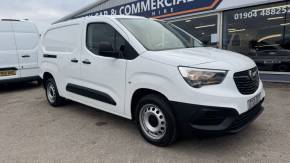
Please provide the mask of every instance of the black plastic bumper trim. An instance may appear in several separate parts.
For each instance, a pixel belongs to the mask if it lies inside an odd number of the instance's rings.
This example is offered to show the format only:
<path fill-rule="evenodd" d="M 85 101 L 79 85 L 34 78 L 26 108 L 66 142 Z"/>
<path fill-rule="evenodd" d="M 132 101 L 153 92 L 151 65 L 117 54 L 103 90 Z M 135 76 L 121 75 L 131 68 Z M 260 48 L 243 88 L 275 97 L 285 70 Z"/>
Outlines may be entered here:
<path fill-rule="evenodd" d="M 27 82 L 32 81 L 37 81 L 42 79 L 38 76 L 33 76 L 31 77 L 20 77 L 12 79 L 10 79 L 0 80 L 0 84 L 4 84 L 15 83 Z"/>
<path fill-rule="evenodd" d="M 13 70 L 19 70 L 15 67 L 7 67 L 5 68 L 0 68 L 0 71 L 4 71 Z"/>
<path fill-rule="evenodd" d="M 102 92 L 88 88 L 73 84 L 69 84 L 66 86 L 66 90 L 73 93 L 83 96 L 99 101 L 113 105 L 116 105 L 116 103 L 113 98 L 109 95 L 103 92 Z"/>
<path fill-rule="evenodd" d="M 183 133 L 231 133 L 240 131 L 242 129 L 257 118 L 264 110 L 262 104 L 264 100 L 263 99 L 260 103 L 250 110 L 240 115 L 235 109 L 231 108 L 227 108 L 207 106 L 196 105 L 177 102 L 171 101 L 171 105 L 176 116 L 177 123 L 179 127 Z"/>

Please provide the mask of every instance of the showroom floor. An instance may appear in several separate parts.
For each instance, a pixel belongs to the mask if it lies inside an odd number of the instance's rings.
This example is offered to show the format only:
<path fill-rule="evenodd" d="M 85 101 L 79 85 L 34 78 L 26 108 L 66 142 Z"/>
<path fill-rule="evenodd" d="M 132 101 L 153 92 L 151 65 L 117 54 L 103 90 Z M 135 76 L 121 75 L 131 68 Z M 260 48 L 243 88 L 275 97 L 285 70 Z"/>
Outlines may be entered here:
<path fill-rule="evenodd" d="M 162 163 L 189 162 L 255 162 L 259 161 L 266 162 L 290 162 L 290 85 L 284 84 L 277 84 L 265 83 L 266 87 L 267 97 L 265 103 L 265 112 L 251 125 L 239 134 L 206 138 L 194 137 L 190 139 L 180 141 L 172 146 L 165 148 L 159 148 L 146 143 L 140 135 L 132 122 L 88 107 L 80 104 L 72 103 L 62 107 L 56 108 L 51 107 L 47 102 L 42 88 L 31 84 L 0 86 L 0 162 L 6 163 L 13 162 L 25 162 L 29 163 L 36 162 L 136 162 L 158 162 Z"/>

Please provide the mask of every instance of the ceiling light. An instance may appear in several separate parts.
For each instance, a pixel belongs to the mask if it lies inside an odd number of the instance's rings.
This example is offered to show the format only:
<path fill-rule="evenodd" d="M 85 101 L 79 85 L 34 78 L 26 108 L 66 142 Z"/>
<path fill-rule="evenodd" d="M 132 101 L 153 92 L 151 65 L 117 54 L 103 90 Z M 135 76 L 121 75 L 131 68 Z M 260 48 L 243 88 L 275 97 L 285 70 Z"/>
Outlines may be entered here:
<path fill-rule="evenodd" d="M 210 24 L 212 25 L 207 25 L 195 27 L 195 29 L 199 29 L 204 28 L 213 27 L 217 25 L 215 24 Z"/>
<path fill-rule="evenodd" d="M 228 32 L 230 33 L 239 32 L 246 31 L 246 29 L 235 29 L 237 30 L 232 30 Z"/>
<path fill-rule="evenodd" d="M 282 37 L 282 34 L 275 34 L 267 36 L 266 36 L 258 40 L 257 42 L 261 42 L 265 40 L 272 39 L 273 38 Z"/>
<path fill-rule="evenodd" d="M 273 18 L 269 18 L 266 20 L 271 20 L 284 19 L 284 17 L 271 17 Z"/>
<path fill-rule="evenodd" d="M 283 26 L 289 26 L 290 24 L 290 23 L 284 23 L 279 25 Z"/>

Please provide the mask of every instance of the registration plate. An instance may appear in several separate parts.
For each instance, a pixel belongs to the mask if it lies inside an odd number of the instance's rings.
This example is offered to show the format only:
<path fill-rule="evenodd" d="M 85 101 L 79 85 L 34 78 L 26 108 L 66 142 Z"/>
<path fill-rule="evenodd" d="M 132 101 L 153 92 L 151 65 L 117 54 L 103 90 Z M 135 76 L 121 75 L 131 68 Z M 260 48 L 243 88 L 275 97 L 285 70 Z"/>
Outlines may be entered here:
<path fill-rule="evenodd" d="M 249 110 L 256 106 L 260 101 L 261 99 L 261 93 L 259 93 L 259 94 L 252 98 L 253 99 L 248 100 L 248 108 Z"/>
<path fill-rule="evenodd" d="M 0 77 L 11 76 L 17 75 L 16 74 L 16 70 L 7 70 L 5 71 L 0 71 Z"/>

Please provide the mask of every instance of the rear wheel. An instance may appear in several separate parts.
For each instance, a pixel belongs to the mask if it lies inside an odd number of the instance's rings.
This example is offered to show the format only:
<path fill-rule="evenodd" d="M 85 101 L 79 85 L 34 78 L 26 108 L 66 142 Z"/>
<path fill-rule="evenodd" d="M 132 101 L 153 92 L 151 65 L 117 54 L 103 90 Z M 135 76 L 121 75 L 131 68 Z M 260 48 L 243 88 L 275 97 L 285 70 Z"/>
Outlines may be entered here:
<path fill-rule="evenodd" d="M 48 101 L 50 105 L 55 106 L 59 106 L 63 104 L 65 100 L 65 99 L 60 96 L 57 89 L 55 82 L 53 78 L 50 78 L 46 80 L 45 84 L 46 96 Z"/>
<path fill-rule="evenodd" d="M 136 116 L 138 128 L 144 138 L 150 143 L 159 146 L 167 146 L 175 142 L 177 137 L 176 125 L 175 118 L 172 112 L 171 111 L 170 106 L 167 100 L 161 96 L 153 94 L 143 97 L 139 102 L 137 108 L 137 114 Z"/>

